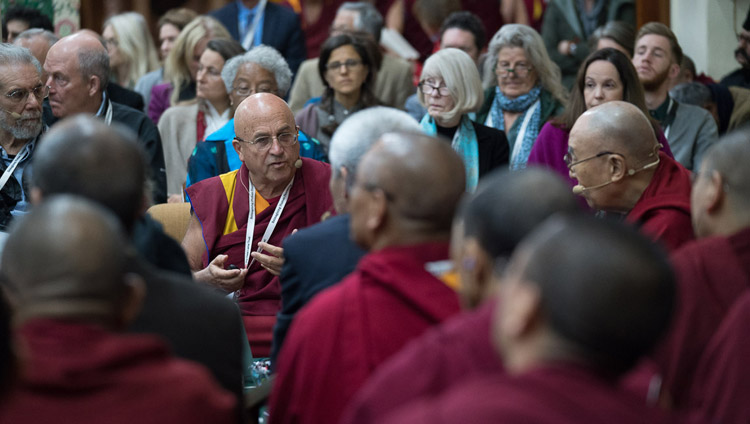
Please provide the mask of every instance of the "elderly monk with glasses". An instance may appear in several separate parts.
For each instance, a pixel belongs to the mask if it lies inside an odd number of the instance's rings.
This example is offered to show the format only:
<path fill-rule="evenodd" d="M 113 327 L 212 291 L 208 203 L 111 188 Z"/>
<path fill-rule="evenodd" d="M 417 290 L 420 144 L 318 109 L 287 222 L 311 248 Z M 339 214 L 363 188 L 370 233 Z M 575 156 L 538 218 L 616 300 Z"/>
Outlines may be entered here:
<path fill-rule="evenodd" d="M 282 240 L 295 230 L 317 223 L 332 205 L 328 182 L 330 178 L 330 166 L 318 161 L 300 158 L 297 127 L 292 112 L 284 101 L 274 94 L 260 93 L 249 97 L 240 104 L 235 114 L 235 138 L 232 144 L 242 162 L 240 169 L 193 184 L 186 191 L 192 207 L 193 215 L 182 244 L 185 250 L 196 280 L 213 286 L 226 292 L 238 301 L 253 356 L 264 357 L 270 354 L 272 331 L 280 305 L 280 284 L 278 278 L 283 262 Z"/>

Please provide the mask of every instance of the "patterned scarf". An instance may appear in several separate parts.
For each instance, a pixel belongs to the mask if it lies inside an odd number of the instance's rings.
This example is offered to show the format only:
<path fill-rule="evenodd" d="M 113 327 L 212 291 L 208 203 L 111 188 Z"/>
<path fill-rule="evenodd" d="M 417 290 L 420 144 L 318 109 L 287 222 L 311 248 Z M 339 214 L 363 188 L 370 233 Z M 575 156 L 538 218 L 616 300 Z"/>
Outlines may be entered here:
<path fill-rule="evenodd" d="M 505 132 L 504 121 L 504 109 L 513 112 L 523 112 L 516 120 L 514 127 L 521 132 L 521 126 L 525 119 L 529 109 L 536 102 L 540 99 L 541 87 L 538 83 L 529 92 L 514 99 L 509 99 L 501 92 L 499 87 L 496 87 L 495 97 L 490 112 L 493 127 Z M 541 105 L 535 107 L 523 134 L 521 140 L 516 139 L 518 134 L 511 134 L 512 127 L 506 132 L 510 146 L 512 154 L 510 163 L 511 169 L 522 169 L 526 167 L 526 163 L 532 147 L 539 132 L 541 122 Z M 521 145 L 515 146 L 517 141 L 521 141 Z"/>
<path fill-rule="evenodd" d="M 461 119 L 459 126 L 453 138 L 451 145 L 454 150 L 461 156 L 465 165 L 466 173 L 466 191 L 473 192 L 477 187 L 479 176 L 479 160 L 477 136 L 471 121 L 467 115 L 463 115 Z M 437 127 L 434 119 L 429 114 L 425 114 L 420 123 L 422 129 L 426 134 L 434 136 L 437 134 Z"/>

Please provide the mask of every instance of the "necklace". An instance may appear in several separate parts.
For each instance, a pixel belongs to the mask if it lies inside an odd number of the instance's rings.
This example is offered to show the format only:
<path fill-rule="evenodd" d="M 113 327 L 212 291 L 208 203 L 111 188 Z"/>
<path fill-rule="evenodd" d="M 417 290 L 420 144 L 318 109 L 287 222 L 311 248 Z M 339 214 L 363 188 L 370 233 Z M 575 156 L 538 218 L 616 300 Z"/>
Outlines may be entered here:
<path fill-rule="evenodd" d="M 241 184 L 245 189 L 247 193 L 248 192 L 249 194 L 249 190 L 247 186 L 242 180 L 241 176 L 238 172 L 238 176 Z"/>

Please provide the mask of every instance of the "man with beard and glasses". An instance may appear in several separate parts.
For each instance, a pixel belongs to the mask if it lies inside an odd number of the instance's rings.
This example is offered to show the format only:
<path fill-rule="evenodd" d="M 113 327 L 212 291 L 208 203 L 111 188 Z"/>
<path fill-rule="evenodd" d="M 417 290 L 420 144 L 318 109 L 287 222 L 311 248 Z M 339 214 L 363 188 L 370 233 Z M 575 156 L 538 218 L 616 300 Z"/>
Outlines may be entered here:
<path fill-rule="evenodd" d="M 657 22 L 651 22 L 642 26 L 637 35 L 635 52 L 632 60 L 644 89 L 646 104 L 652 117 L 659 122 L 676 160 L 689 170 L 698 169 L 702 155 L 718 138 L 718 130 L 715 122 L 709 112 L 697 106 L 679 103 L 669 96 L 669 90 L 674 79 L 678 77 L 683 56 L 682 50 L 674 33 L 666 26 Z"/>
<path fill-rule="evenodd" d="M 29 208 L 27 191 L 31 168 L 31 158 L 39 136 L 42 131 L 42 103 L 49 90 L 43 83 L 41 66 L 28 49 L 8 44 L 0 44 L 0 118 L 0 173 L 0 230 L 5 231 L 13 216 L 25 213 Z"/>
<path fill-rule="evenodd" d="M 737 33 L 738 46 L 734 52 L 735 58 L 741 67 L 727 75 L 721 80 L 721 84 L 728 87 L 733 86 L 738 86 L 744 88 L 750 88 L 750 9 L 739 33 Z"/>

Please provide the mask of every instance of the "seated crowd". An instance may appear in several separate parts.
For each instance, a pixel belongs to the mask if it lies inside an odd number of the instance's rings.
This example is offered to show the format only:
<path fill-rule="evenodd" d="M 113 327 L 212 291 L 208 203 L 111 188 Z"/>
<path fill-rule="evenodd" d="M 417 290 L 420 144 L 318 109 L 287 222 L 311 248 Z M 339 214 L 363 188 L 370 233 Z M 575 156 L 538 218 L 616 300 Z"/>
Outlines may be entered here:
<path fill-rule="evenodd" d="M 0 423 L 172 423 L 436 423 L 750 423 L 750 344 L 745 336 L 750 324 L 750 166 L 750 107 L 750 11 L 743 26 L 735 56 L 742 67 L 719 82 L 697 72 L 670 28 L 656 21 L 634 28 L 635 2 L 551 0 L 530 20 L 522 0 L 499 0 L 496 21 L 462 9 L 460 1 L 441 1 L 432 13 L 424 0 L 399 0 L 386 10 L 369 2 L 334 1 L 337 13 L 325 12 L 327 39 L 316 37 L 304 14 L 267 0 L 237 0 L 204 16 L 188 9 L 171 9 L 158 20 L 158 49 L 142 16 L 132 11 L 108 17 L 99 33 L 84 29 L 58 39 L 46 15 L 16 6 L 3 15 L 4 43 L 0 44 L 0 365 Z M 435 45 L 422 62 L 397 57 L 382 34 L 401 28 L 406 36 L 416 20 Z"/>

